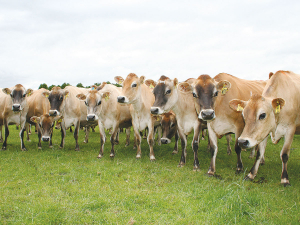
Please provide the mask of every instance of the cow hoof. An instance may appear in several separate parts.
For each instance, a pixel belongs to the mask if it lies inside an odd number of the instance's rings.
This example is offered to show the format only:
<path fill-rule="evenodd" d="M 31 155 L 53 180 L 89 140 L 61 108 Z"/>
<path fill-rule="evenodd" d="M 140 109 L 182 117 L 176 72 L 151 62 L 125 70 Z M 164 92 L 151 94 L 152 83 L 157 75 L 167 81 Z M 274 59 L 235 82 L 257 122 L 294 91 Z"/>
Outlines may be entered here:
<path fill-rule="evenodd" d="M 110 156 L 112 159 L 115 155 L 111 153 Z"/>
<path fill-rule="evenodd" d="M 154 156 L 150 156 L 150 161 L 155 161 L 156 160 Z"/>
<path fill-rule="evenodd" d="M 237 168 L 236 170 L 236 174 L 239 174 L 243 172 L 243 169 L 241 168 Z"/>
<path fill-rule="evenodd" d="M 184 162 L 180 162 L 177 167 L 184 167 L 185 165 L 185 163 Z"/>
<path fill-rule="evenodd" d="M 27 149 L 25 148 L 20 149 L 23 151 L 27 151 Z"/>
<path fill-rule="evenodd" d="M 88 143 L 88 141 L 83 141 L 83 143 Z"/>
<path fill-rule="evenodd" d="M 203 137 L 200 139 L 203 141 L 206 139 Z"/>
<path fill-rule="evenodd" d="M 38 147 L 39 150 L 43 149 L 41 148 L 43 147 Z"/>
<path fill-rule="evenodd" d="M 193 170 L 194 172 L 201 171 L 199 167 L 194 167 Z"/>
<path fill-rule="evenodd" d="M 253 181 L 255 179 L 251 177 L 252 176 L 247 175 L 244 179 L 246 181 Z"/>
<path fill-rule="evenodd" d="M 178 150 L 175 150 L 171 153 L 173 154 L 177 154 L 178 152 Z"/>
<path fill-rule="evenodd" d="M 127 143 L 126 142 L 125 147 L 128 147 L 130 145 Z"/>
<path fill-rule="evenodd" d="M 227 151 L 227 155 L 231 155 L 231 151 Z"/>
<path fill-rule="evenodd" d="M 289 183 L 283 183 L 281 184 L 285 187 L 290 186 L 292 185 L 288 182 Z"/>
<path fill-rule="evenodd" d="M 117 145 L 119 144 L 119 141 L 115 141 L 114 144 Z"/>
<path fill-rule="evenodd" d="M 159 145 L 157 146 L 161 146 L 161 142 L 156 143 Z"/>
<path fill-rule="evenodd" d="M 136 156 L 136 159 L 140 159 L 141 157 L 140 153 L 139 155 L 138 153 Z"/>
<path fill-rule="evenodd" d="M 2 147 L 2 149 L 0 150 L 5 151 L 6 149 L 6 147 Z"/>
<path fill-rule="evenodd" d="M 133 146 L 133 149 L 136 149 L 137 147 L 138 146 Z"/>
<path fill-rule="evenodd" d="M 103 157 L 103 156 L 104 155 L 100 154 L 96 157 L 99 159 Z"/>
<path fill-rule="evenodd" d="M 49 145 L 49 148 L 53 148 L 53 145 Z"/>
<path fill-rule="evenodd" d="M 209 177 L 213 177 L 215 173 L 212 171 L 208 171 L 207 174 Z"/>

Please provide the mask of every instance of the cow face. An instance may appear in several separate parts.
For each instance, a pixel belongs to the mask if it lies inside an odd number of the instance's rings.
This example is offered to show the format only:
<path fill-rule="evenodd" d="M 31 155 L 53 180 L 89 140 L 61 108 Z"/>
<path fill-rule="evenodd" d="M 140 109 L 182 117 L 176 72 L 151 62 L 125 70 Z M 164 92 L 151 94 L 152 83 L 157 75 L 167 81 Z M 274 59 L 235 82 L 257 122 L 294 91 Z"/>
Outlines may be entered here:
<path fill-rule="evenodd" d="M 60 116 L 62 112 L 64 104 L 64 100 L 68 97 L 69 92 L 68 90 L 64 90 L 59 87 L 53 87 L 51 91 L 52 92 L 46 91 L 41 94 L 45 96 L 43 97 L 47 97 L 50 103 L 50 107 L 49 114 L 51 116 Z"/>
<path fill-rule="evenodd" d="M 169 112 L 176 103 L 178 99 L 177 88 L 178 81 L 176 77 L 173 81 L 169 78 L 165 76 L 161 76 L 157 84 L 153 90 L 153 93 L 155 97 L 155 101 L 152 107 L 151 108 L 151 113 L 154 114 L 161 114 Z"/>
<path fill-rule="evenodd" d="M 171 138 L 174 136 L 177 131 L 177 122 L 175 114 L 174 114 L 170 112 L 168 113 L 166 113 L 162 114 L 161 122 L 162 130 L 162 134 L 161 143 L 164 144 L 168 144 L 171 142 Z"/>
<path fill-rule="evenodd" d="M 229 81 L 223 81 L 217 82 L 212 78 L 208 75 L 201 75 L 192 83 L 194 84 L 189 84 L 185 82 L 179 84 L 179 90 L 183 92 L 189 92 L 193 94 L 195 105 L 196 110 L 199 118 L 205 121 L 209 121 L 215 119 L 215 113 L 214 109 L 217 96 L 221 95 L 225 95 L 231 85 Z"/>
<path fill-rule="evenodd" d="M 89 122 L 95 121 L 99 119 L 98 115 L 100 114 L 101 108 L 103 104 L 101 103 L 104 101 L 108 101 L 110 96 L 110 92 L 103 92 L 95 90 L 91 90 L 87 95 L 82 94 L 78 94 L 76 97 L 81 100 L 85 102 L 85 104 L 87 107 L 87 121 L 91 121 Z"/>
<path fill-rule="evenodd" d="M 3 91 L 6 94 L 10 95 L 12 100 L 12 109 L 14 112 L 18 112 L 22 111 L 26 103 L 25 98 L 30 95 L 32 94 L 33 90 L 31 89 L 26 90 L 21 84 L 16 84 L 12 89 L 12 90 L 8 88 L 4 88 Z"/>
<path fill-rule="evenodd" d="M 57 120 L 61 119 L 61 117 L 54 117 L 47 115 L 49 114 L 45 114 L 40 117 L 34 116 L 30 118 L 31 121 L 35 123 L 37 127 L 41 134 L 41 139 L 46 142 L 50 141 L 52 135 L 54 123 Z"/>
<path fill-rule="evenodd" d="M 115 77 L 115 79 L 121 86 L 122 84 L 122 95 L 121 95 L 117 97 L 117 101 L 122 104 L 133 104 L 138 97 L 139 99 L 141 86 L 144 82 L 145 77 L 141 75 L 140 79 L 136 74 L 132 73 L 131 73 L 126 77 L 125 81 L 122 77 Z"/>
<path fill-rule="evenodd" d="M 251 148 L 255 146 L 264 140 L 268 136 L 270 132 L 273 134 L 275 133 L 276 123 L 276 117 L 280 112 L 285 103 L 283 99 L 279 98 L 271 99 L 265 98 L 258 94 L 254 94 L 249 101 L 235 100 L 231 100 L 229 104 L 231 108 L 238 112 L 242 112 L 244 117 L 245 125 L 244 129 L 241 135 L 238 139 L 238 143 L 240 147 L 245 148 Z"/>

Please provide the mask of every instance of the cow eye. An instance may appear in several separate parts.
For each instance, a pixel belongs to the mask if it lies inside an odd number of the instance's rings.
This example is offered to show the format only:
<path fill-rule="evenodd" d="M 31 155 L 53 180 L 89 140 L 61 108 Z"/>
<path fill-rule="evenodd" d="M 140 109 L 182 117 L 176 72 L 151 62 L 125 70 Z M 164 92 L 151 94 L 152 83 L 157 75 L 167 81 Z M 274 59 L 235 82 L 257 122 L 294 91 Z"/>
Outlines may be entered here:
<path fill-rule="evenodd" d="M 133 85 L 132 83 L 132 87 L 137 87 L 137 84 L 135 82 Z"/>
<path fill-rule="evenodd" d="M 267 114 L 263 113 L 259 115 L 259 120 L 261 120 L 265 119 L 266 115 Z"/>
<path fill-rule="evenodd" d="M 166 94 L 170 94 L 171 92 L 171 90 L 167 90 L 166 93 Z"/>
<path fill-rule="evenodd" d="M 213 97 L 217 97 L 218 95 L 218 91 L 216 91 L 213 96 Z"/>
<path fill-rule="evenodd" d="M 197 98 L 197 96 L 193 91 L 193 97 L 196 98 Z"/>
<path fill-rule="evenodd" d="M 88 106 L 88 104 L 85 100 L 85 105 Z"/>
<path fill-rule="evenodd" d="M 172 123 L 171 126 L 171 128 L 175 126 L 175 123 Z"/>
<path fill-rule="evenodd" d="M 101 101 L 100 101 L 97 103 L 98 107 L 101 103 Z"/>
<path fill-rule="evenodd" d="M 63 96 L 60 96 L 59 100 L 62 101 L 63 100 Z"/>
<path fill-rule="evenodd" d="M 27 97 L 26 96 L 26 94 L 23 94 L 23 98 Z"/>

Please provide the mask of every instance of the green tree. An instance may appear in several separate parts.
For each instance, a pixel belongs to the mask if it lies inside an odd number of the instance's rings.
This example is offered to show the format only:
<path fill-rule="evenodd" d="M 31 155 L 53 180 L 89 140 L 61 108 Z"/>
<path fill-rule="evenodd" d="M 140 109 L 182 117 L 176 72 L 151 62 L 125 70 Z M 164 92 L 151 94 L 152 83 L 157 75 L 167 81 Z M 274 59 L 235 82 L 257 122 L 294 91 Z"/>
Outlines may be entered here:
<path fill-rule="evenodd" d="M 72 86 L 68 83 L 64 83 L 61 85 L 61 89 L 63 89 L 67 86 Z"/>
<path fill-rule="evenodd" d="M 82 83 L 79 83 L 75 86 L 78 87 L 84 88 L 84 87 Z"/>
<path fill-rule="evenodd" d="M 46 83 L 41 83 L 43 84 L 40 84 L 39 88 L 37 89 L 39 89 L 43 88 L 48 89 L 48 87 Z"/>
<path fill-rule="evenodd" d="M 48 90 L 51 91 L 53 87 L 57 86 L 56 85 L 52 85 L 48 87 Z"/>

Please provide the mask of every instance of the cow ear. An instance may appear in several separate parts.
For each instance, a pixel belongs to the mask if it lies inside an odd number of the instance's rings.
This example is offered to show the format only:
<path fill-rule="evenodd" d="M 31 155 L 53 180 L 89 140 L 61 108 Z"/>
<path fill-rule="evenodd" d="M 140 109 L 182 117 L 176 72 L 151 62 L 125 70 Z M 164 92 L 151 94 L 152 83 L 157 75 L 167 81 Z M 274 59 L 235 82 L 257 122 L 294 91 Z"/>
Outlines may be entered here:
<path fill-rule="evenodd" d="M 232 109 L 238 112 L 242 112 L 247 104 L 247 102 L 242 100 L 234 99 L 230 101 L 229 104 Z"/>
<path fill-rule="evenodd" d="M 156 82 L 154 80 L 148 79 L 145 81 L 145 83 L 152 91 L 156 85 Z"/>
<path fill-rule="evenodd" d="M 231 83 L 229 81 L 223 80 L 225 81 L 221 81 L 217 83 L 216 87 L 218 91 L 221 91 L 221 94 L 224 95 L 225 95 L 230 88 L 231 87 Z"/>
<path fill-rule="evenodd" d="M 174 86 L 175 88 L 178 84 L 178 79 L 176 77 L 173 81 Z"/>
<path fill-rule="evenodd" d="M 47 98 L 49 97 L 50 93 L 49 91 L 45 91 L 41 93 L 43 94 L 42 95 Z"/>
<path fill-rule="evenodd" d="M 144 83 L 145 77 L 146 76 L 141 76 L 139 79 L 139 83 L 142 84 Z"/>
<path fill-rule="evenodd" d="M 114 76 L 114 80 L 120 85 L 123 85 L 124 80 L 121 76 L 117 76 L 115 78 Z"/>
<path fill-rule="evenodd" d="M 67 90 L 65 90 L 64 93 L 65 98 L 67 98 L 69 95 L 69 91 Z"/>
<path fill-rule="evenodd" d="M 31 122 L 38 124 L 40 121 L 40 117 L 34 116 L 33 115 L 30 119 Z"/>
<path fill-rule="evenodd" d="M 110 96 L 111 93 L 109 92 L 106 92 L 102 93 L 102 98 L 106 99 L 105 100 L 105 101 L 109 100 Z"/>
<path fill-rule="evenodd" d="M 33 95 L 33 90 L 29 88 L 28 90 L 27 88 L 26 95 L 27 97 L 31 95 L 32 93 Z"/>
<path fill-rule="evenodd" d="M 76 95 L 76 96 L 78 99 L 83 101 L 86 100 L 86 95 L 85 95 L 81 93 L 79 94 Z"/>
<path fill-rule="evenodd" d="M 275 112 L 275 114 L 281 113 L 280 112 L 280 111 L 285 104 L 285 100 L 281 98 L 276 98 L 272 100 L 272 106 Z"/>
<path fill-rule="evenodd" d="M 270 72 L 269 75 L 269 79 L 273 76 L 273 72 Z"/>
<path fill-rule="evenodd" d="M 104 86 L 108 83 L 104 82 L 98 87 L 97 88 L 96 90 L 98 91 L 104 88 Z"/>
<path fill-rule="evenodd" d="M 11 94 L 11 90 L 9 88 L 5 88 L 1 90 L 6 94 L 9 95 Z"/>
<path fill-rule="evenodd" d="M 192 93 L 192 87 L 189 83 L 185 82 L 182 82 L 178 84 L 178 90 L 185 93 Z"/>

